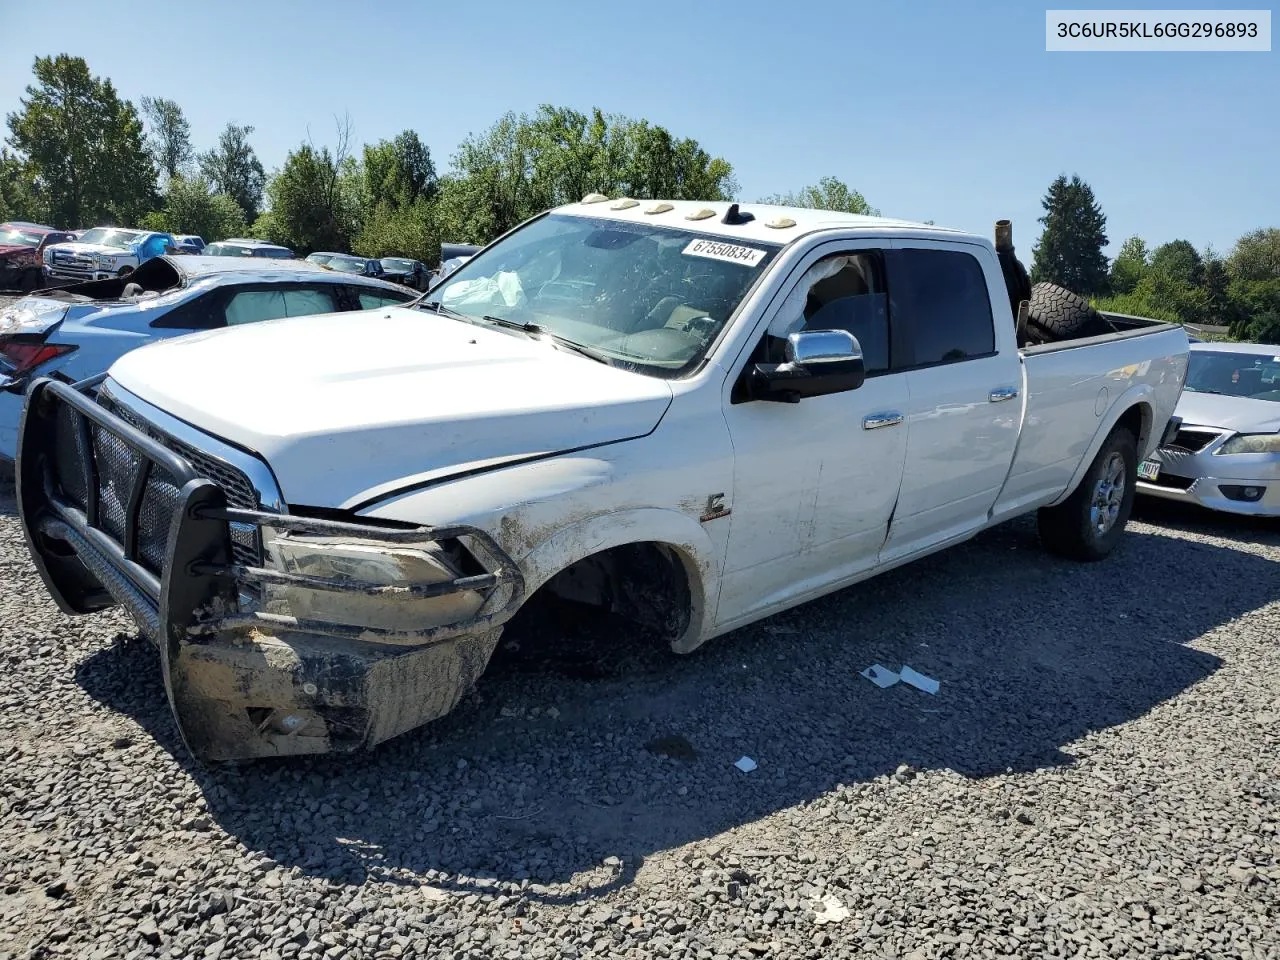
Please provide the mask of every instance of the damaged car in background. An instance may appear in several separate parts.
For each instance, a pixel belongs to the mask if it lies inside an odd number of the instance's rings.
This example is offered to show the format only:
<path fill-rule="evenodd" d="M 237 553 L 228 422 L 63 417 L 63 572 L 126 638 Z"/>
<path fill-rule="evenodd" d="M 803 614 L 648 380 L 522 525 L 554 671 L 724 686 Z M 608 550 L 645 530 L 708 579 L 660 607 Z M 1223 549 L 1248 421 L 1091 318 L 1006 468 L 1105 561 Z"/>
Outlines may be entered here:
<path fill-rule="evenodd" d="M 1043 545 L 1069 558 L 1100 561 L 1119 545 L 1132 506 L 1137 466 L 1164 440 L 1187 368 L 1187 338 L 1178 325 L 1107 316 L 1107 329 L 1052 341 L 1026 332 L 1053 326 L 1015 256 L 1008 221 L 998 224 L 997 241 L 928 225 L 795 208 L 590 197 L 536 217 L 485 248 L 411 305 L 211 330 L 132 351 L 118 359 L 95 394 L 47 377 L 30 385 L 18 447 L 17 496 L 26 542 L 48 590 L 68 615 L 123 606 L 158 648 L 167 696 L 186 746 L 203 762 L 365 749 L 449 712 L 482 674 L 507 621 L 539 591 L 629 617 L 683 654 L 728 631 L 952 545 L 1019 514 L 1037 512 Z M 252 389 L 227 389 L 226 370 L 252 379 Z M 245 358 L 265 358 L 256 376 Z"/>
<path fill-rule="evenodd" d="M 1139 493 L 1191 504 L 1218 511 L 1251 516 L 1280 516 L 1280 345 L 1219 342 L 1192 344 L 1186 383 L 1176 411 L 1181 423 L 1174 437 L 1139 467 Z"/>
<path fill-rule="evenodd" d="M 210 257 L 165 256 L 149 260 L 127 277 L 81 283 L 24 297 L 0 312 L 0 469 L 11 468 L 16 452 L 18 427 L 26 388 L 33 378 L 44 375 L 67 383 L 88 380 L 105 372 L 121 355 L 152 340 L 283 317 L 366 309 L 407 302 L 415 294 L 397 285 L 359 277 L 338 277 L 317 267 L 293 262 Z"/>

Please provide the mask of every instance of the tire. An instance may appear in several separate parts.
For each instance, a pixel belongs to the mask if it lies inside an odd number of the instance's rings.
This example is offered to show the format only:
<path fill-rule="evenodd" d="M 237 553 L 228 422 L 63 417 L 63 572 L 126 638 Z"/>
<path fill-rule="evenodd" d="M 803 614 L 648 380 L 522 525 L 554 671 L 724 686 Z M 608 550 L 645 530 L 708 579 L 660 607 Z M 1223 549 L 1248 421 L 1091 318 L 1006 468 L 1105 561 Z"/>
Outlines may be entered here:
<path fill-rule="evenodd" d="M 134 268 L 130 266 L 125 266 L 120 268 L 117 275 L 120 279 L 128 276 L 134 272 Z"/>
<path fill-rule="evenodd" d="M 1051 553 L 1074 560 L 1089 562 L 1101 560 L 1110 554 L 1118 543 L 1131 514 L 1136 493 L 1137 469 L 1136 439 L 1127 428 L 1119 427 L 1109 435 L 1078 487 L 1064 503 L 1039 510 L 1037 520 L 1042 545 Z"/>
<path fill-rule="evenodd" d="M 1081 297 L 1062 287 L 1043 282 L 1034 285 L 1031 290 L 1028 315 L 1028 324 L 1039 337 L 1047 342 L 1075 339 L 1103 332 L 1105 326 L 1101 316 Z"/>

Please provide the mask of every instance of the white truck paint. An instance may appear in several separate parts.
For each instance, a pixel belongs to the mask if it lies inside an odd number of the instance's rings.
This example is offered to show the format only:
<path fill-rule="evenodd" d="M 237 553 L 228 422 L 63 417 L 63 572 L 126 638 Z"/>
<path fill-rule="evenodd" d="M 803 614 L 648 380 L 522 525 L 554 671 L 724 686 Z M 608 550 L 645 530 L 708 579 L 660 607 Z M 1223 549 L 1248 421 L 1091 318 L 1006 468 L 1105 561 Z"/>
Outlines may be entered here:
<path fill-rule="evenodd" d="M 431 308 L 386 308 L 357 315 L 274 321 L 148 345 L 121 357 L 103 389 L 131 421 L 241 469 L 265 510 L 263 565 L 412 587 L 355 559 L 341 576 L 320 562 L 291 567 L 311 537 L 342 536 L 377 554 L 384 523 L 423 528 L 425 582 L 469 576 L 452 544 L 467 546 L 491 574 L 514 578 L 481 590 L 475 621 L 452 622 L 423 602 L 420 631 L 378 632 L 344 619 L 341 602 L 319 605 L 349 633 L 342 640 L 277 612 L 312 588 L 286 585 L 265 594 L 277 607 L 242 595 L 239 615 L 193 608 L 187 633 L 160 626 L 171 699 L 188 743 L 199 756 L 237 758 L 368 746 L 447 712 L 484 665 L 502 624 L 540 587 L 632 613 L 665 631 L 676 651 L 971 537 L 994 523 L 1053 507 L 1044 531 L 1080 554 L 1105 555 L 1124 526 L 1138 461 L 1155 451 L 1176 404 L 1188 363 L 1186 334 L 1178 327 L 1151 323 L 1072 343 L 1018 349 L 1014 316 L 994 245 L 983 238 L 935 227 L 823 212 L 754 207 L 755 220 L 738 223 L 726 204 L 570 204 L 490 245 L 424 299 L 465 304 L 479 290 L 514 315 L 537 300 L 519 288 L 544 261 L 536 237 L 583 231 L 586 252 L 655 239 L 654 260 L 641 283 L 674 265 L 684 270 L 689 255 L 754 271 L 735 302 L 708 328 L 694 303 L 659 327 L 602 335 L 593 344 L 596 360 L 552 339 L 548 331 L 583 342 L 587 328 L 568 317 L 593 315 L 605 274 L 588 297 L 594 273 L 569 256 L 559 256 L 539 290 L 579 301 L 539 327 L 517 330 Z M 979 286 L 965 295 L 990 309 L 989 345 L 956 361 L 898 367 L 898 361 L 854 384 L 781 403 L 742 392 L 750 377 L 781 376 L 780 367 L 759 367 L 761 352 L 822 350 L 801 372 L 854 369 L 839 343 L 857 346 L 849 335 L 808 331 L 789 341 L 780 337 L 807 315 L 795 312 L 819 289 L 810 279 L 853 263 L 887 308 L 888 356 L 921 356 L 945 305 L 926 308 L 929 283 L 912 290 L 909 273 L 925 262 L 916 252 L 957 254 Z M 20 504 L 29 535 L 64 535 L 82 558 L 88 542 L 65 527 L 68 515 L 35 489 L 41 457 L 54 458 L 29 422 L 19 459 Z M 32 548 L 48 585 L 66 611 L 86 612 L 110 601 L 91 599 L 57 554 Z M 335 655 L 366 679 L 361 698 L 301 683 Z M 247 357 L 280 357 L 252 390 L 222 391 L 219 373 Z M 200 671 L 222 648 L 240 671 L 238 685 L 206 682 Z M 297 538 L 273 553 L 273 514 L 293 514 Z M 172 570 L 155 572 L 156 595 L 172 596 L 192 585 Z M 361 710 L 360 729 L 340 734 L 339 708 Z M 662 352 L 686 341 L 700 345 L 689 364 Z M 370 639 L 403 653 L 393 669 Z M 185 653 L 192 629 L 217 638 Z M 262 708 L 267 718 L 247 728 L 239 714 Z M 696 268 L 674 286 L 711 283 Z M 267 667 L 240 662 L 255 643 Z M 113 599 L 145 612 L 99 575 Z M 169 546 L 197 536 L 176 525 Z M 626 344 L 632 356 L 660 357 L 619 363 Z"/>

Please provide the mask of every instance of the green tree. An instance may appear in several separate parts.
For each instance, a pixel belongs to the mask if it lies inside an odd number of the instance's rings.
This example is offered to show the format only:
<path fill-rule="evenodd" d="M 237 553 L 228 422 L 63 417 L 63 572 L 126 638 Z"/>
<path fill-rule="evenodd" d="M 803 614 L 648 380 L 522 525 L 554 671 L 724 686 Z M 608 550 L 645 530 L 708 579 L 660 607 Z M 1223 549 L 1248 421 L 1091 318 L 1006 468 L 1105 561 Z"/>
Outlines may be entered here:
<path fill-rule="evenodd" d="M 833 176 L 821 178 L 816 185 L 809 185 L 796 192 L 772 195 L 759 201 L 768 204 L 825 210 L 879 217 L 880 211 L 869 204 L 863 195 Z"/>
<path fill-rule="evenodd" d="M 180 234 L 192 234 L 200 236 L 208 242 L 244 235 L 248 228 L 241 208 L 233 199 L 223 194 L 212 193 L 208 182 L 202 177 L 186 178 L 179 175 L 170 181 L 162 210 L 148 215 L 143 224 L 146 228 Z"/>
<path fill-rule="evenodd" d="M 1209 321 L 1208 296 L 1203 288 L 1193 287 L 1163 271 L 1149 270 L 1129 293 L 1097 300 L 1094 305 L 1105 311 L 1146 317 L 1177 323 L 1204 323 Z"/>
<path fill-rule="evenodd" d="M 363 187 L 365 200 L 370 209 L 384 203 L 397 208 L 413 204 L 420 198 L 429 199 L 434 197 L 438 189 L 438 178 L 429 150 L 414 131 L 407 129 L 392 139 L 363 147 Z"/>
<path fill-rule="evenodd" d="M 255 235 L 288 245 L 299 251 L 329 250 L 346 251 L 359 231 L 361 214 L 358 197 L 352 197 L 352 188 L 362 179 L 350 155 L 350 121 L 339 121 L 337 143 L 332 151 L 328 146 L 317 148 L 312 143 L 304 143 L 287 155 L 284 165 L 268 184 L 267 195 L 270 201 L 270 212 L 254 225 Z"/>
<path fill-rule="evenodd" d="M 80 227 L 102 220 L 135 221 L 153 206 L 157 173 L 145 146 L 142 123 L 132 103 L 120 99 L 110 80 L 92 76 L 84 59 L 62 54 L 55 57 L 37 57 L 34 62 L 35 84 L 28 86 L 19 110 L 8 115 L 9 142 L 32 172 L 34 196 L 51 221 L 61 226 Z"/>
<path fill-rule="evenodd" d="M 1280 344 L 1280 276 L 1270 279 L 1260 280 L 1232 279 L 1230 286 L 1230 297 L 1236 310 L 1236 318 L 1231 330 L 1231 336 L 1236 339 L 1275 344 Z"/>
<path fill-rule="evenodd" d="M 148 146 L 157 168 L 169 183 L 185 172 L 193 157 L 189 123 L 178 103 L 170 99 L 144 96 L 139 103 L 150 128 Z"/>
<path fill-rule="evenodd" d="M 1193 287 L 1202 286 L 1204 279 L 1204 266 L 1201 256 L 1192 244 L 1185 240 L 1175 240 L 1157 247 L 1152 253 L 1149 266 L 1151 270 L 1164 273 L 1175 280 Z"/>
<path fill-rule="evenodd" d="M 408 205 L 395 207 L 385 203 L 379 205 L 366 216 L 362 230 L 351 247 L 357 254 L 368 257 L 405 256 L 418 259 L 428 264 L 435 264 L 440 258 L 440 239 L 435 219 L 435 205 L 424 197 L 420 197 Z"/>
<path fill-rule="evenodd" d="M 1139 236 L 1132 236 L 1125 241 L 1116 257 L 1112 262 L 1110 272 L 1110 289 L 1117 295 L 1123 295 L 1131 292 L 1143 277 L 1149 265 L 1148 253 L 1145 242 Z"/>
<path fill-rule="evenodd" d="M 1227 259 L 1227 270 L 1232 278 L 1248 281 L 1264 281 L 1280 277 L 1280 228 L 1273 227 L 1250 232 L 1239 239 Z"/>
<path fill-rule="evenodd" d="M 1108 241 L 1105 231 L 1106 220 L 1090 186 L 1077 176 L 1060 175 L 1051 185 L 1042 201 L 1046 214 L 1039 219 L 1045 228 L 1033 251 L 1032 282 L 1049 281 L 1086 296 L 1107 293 L 1108 265 L 1103 250 Z"/>
<path fill-rule="evenodd" d="M 452 174 L 441 181 L 437 217 L 442 236 L 452 241 L 486 242 L 542 210 L 579 199 L 590 192 L 646 198 L 718 200 L 732 196 L 737 190 L 728 161 L 710 156 L 695 140 L 677 138 L 660 126 L 621 116 L 607 116 L 597 108 L 589 114 L 544 104 L 532 117 L 507 113 L 483 133 L 466 138 L 454 156 Z"/>
<path fill-rule="evenodd" d="M 1225 261 L 1210 249 L 1202 257 L 1204 266 L 1202 285 L 1206 296 L 1206 306 L 1207 322 L 1217 325 L 1230 325 L 1235 322 L 1234 307 L 1230 298 L 1229 286 L 1230 280 Z"/>
<path fill-rule="evenodd" d="M 0 221 L 20 219 L 30 221 L 43 222 L 49 218 L 46 210 L 36 195 L 35 175 L 31 165 L 6 149 L 0 149 Z"/>
<path fill-rule="evenodd" d="M 247 125 L 239 125 L 229 122 L 220 135 L 216 147 L 200 155 L 198 160 L 201 173 L 216 191 L 234 199 L 241 208 L 246 219 L 252 221 L 261 209 L 266 178 L 264 169 L 249 141 L 255 127 Z"/>

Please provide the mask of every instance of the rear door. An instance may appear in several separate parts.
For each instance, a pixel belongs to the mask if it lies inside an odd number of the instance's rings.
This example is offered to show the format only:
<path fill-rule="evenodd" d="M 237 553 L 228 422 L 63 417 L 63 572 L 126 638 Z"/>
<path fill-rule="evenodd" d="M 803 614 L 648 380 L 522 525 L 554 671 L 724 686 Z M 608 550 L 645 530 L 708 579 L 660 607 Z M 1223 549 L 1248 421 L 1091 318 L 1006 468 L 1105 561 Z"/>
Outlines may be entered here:
<path fill-rule="evenodd" d="M 889 260 L 889 281 L 896 316 L 905 320 L 909 330 L 910 370 L 906 375 L 909 427 L 903 479 L 882 560 L 889 561 L 969 535 L 987 523 L 989 513 L 1008 475 L 1021 427 L 1021 364 L 1007 307 L 998 315 L 992 306 L 1008 304 L 1000 273 L 983 268 L 985 248 L 958 242 L 899 239 Z"/>

